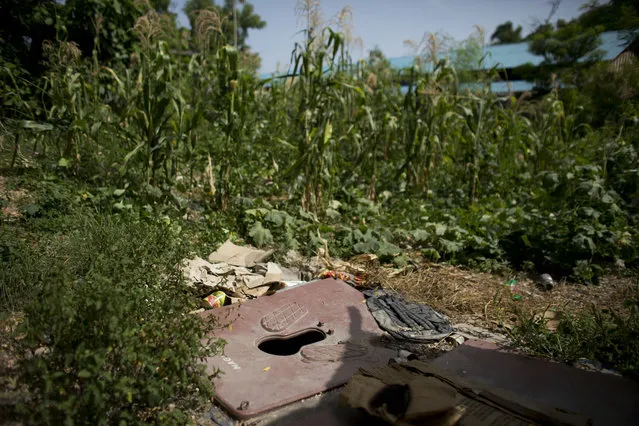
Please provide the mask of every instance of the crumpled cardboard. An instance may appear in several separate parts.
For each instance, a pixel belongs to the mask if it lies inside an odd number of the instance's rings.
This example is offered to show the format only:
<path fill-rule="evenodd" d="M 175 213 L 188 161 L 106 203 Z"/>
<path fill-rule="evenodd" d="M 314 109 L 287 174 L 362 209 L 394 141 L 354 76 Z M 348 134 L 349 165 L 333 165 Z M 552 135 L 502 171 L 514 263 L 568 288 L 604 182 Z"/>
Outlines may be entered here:
<path fill-rule="evenodd" d="M 250 268 L 259 263 L 263 262 L 271 256 L 273 252 L 272 250 L 266 251 L 247 246 L 238 246 L 228 240 L 223 244 L 214 252 L 209 255 L 208 260 L 212 263 L 226 263 L 230 265 Z"/>
<path fill-rule="evenodd" d="M 183 262 L 182 269 L 187 286 L 191 287 L 192 291 L 198 296 L 204 297 L 212 292 L 217 288 L 221 288 L 233 293 L 236 291 L 234 270 L 230 266 L 223 264 L 212 264 L 201 258 L 196 257 L 193 259 L 187 259 Z"/>
<path fill-rule="evenodd" d="M 232 302 L 243 299 L 259 297 L 272 294 L 287 286 L 281 281 L 284 276 L 297 278 L 295 271 L 289 270 L 284 271 L 275 263 L 262 264 L 254 266 L 254 272 L 243 266 L 236 266 L 225 263 L 212 263 L 198 257 L 184 261 L 182 270 L 187 284 L 198 297 L 205 297 L 217 290 L 224 291 Z"/>

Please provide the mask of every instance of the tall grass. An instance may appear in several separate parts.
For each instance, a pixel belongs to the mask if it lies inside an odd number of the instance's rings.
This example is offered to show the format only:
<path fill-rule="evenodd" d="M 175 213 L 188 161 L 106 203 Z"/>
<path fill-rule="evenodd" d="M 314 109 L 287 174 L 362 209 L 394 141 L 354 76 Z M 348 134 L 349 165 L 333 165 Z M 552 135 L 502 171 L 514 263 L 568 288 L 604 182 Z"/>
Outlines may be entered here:
<path fill-rule="evenodd" d="M 579 261 L 590 263 L 627 259 L 626 241 L 635 241 L 637 171 L 626 159 L 636 157 L 637 141 L 634 121 L 626 119 L 622 126 L 591 128 L 575 103 L 565 104 L 557 90 L 538 100 L 527 94 L 499 98 L 489 90 L 489 84 L 497 75 L 496 70 L 469 74 L 463 64 L 480 61 L 481 34 L 460 46 L 452 59 L 441 58 L 441 46 L 449 42 L 432 35 L 425 38 L 413 67 L 395 71 L 382 59 L 354 62 L 349 55 L 352 38 L 348 34 L 348 10 L 340 18 L 323 22 L 315 2 L 305 2 L 299 10 L 307 36 L 294 47 L 289 75 L 261 82 L 242 65 L 240 52 L 223 44 L 220 17 L 202 12 L 196 21 L 195 41 L 200 51 L 188 58 L 172 53 L 163 37 L 160 22 L 152 11 L 141 17 L 134 28 L 141 41 L 129 61 L 102 67 L 78 57 L 70 44 L 51 42 L 50 69 L 43 80 L 25 84 L 18 78 L 3 79 L 3 92 L 12 104 L 4 120 L 8 140 L 15 140 L 13 165 L 25 164 L 22 149 L 38 154 L 38 160 L 122 188 L 156 188 L 166 193 L 178 187 L 191 193 L 204 192 L 218 209 L 229 210 L 232 200 L 265 196 L 291 200 L 288 207 L 299 206 L 323 219 L 333 201 L 378 200 L 381 193 L 393 205 L 406 198 L 435 212 L 459 208 L 473 213 L 466 226 L 494 236 L 491 251 L 506 261 L 506 234 L 523 235 L 516 243 L 535 251 L 521 256 L 542 266 L 566 244 L 579 246 Z M 551 254 L 544 254 L 548 241 L 539 232 L 551 212 L 571 211 L 580 216 L 585 205 L 602 213 L 598 220 L 615 237 L 562 222 L 553 238 Z M 483 216 L 499 217 L 493 209 L 520 208 L 514 216 L 489 231 L 476 221 Z M 395 223 L 403 228 L 424 226 L 418 219 Z M 631 115 L 635 104 L 628 99 L 626 116 Z M 464 85 L 471 76 L 480 84 Z M 611 240 L 624 241 L 613 250 Z M 403 94 L 399 84 L 408 85 Z"/>

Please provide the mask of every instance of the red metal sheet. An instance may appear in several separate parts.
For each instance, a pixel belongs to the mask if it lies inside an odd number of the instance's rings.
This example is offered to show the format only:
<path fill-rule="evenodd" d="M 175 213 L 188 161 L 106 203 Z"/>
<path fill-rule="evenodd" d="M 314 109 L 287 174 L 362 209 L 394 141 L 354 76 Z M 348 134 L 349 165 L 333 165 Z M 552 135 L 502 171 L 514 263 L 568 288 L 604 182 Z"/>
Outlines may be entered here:
<path fill-rule="evenodd" d="M 227 342 L 223 355 L 205 359 L 209 373 L 213 373 L 217 366 L 225 373 L 214 380 L 216 400 L 236 418 L 245 419 L 339 386 L 347 382 L 359 367 L 384 364 L 395 355 L 394 351 L 382 347 L 379 341 L 382 333 L 367 308 L 362 294 L 342 281 L 326 279 L 246 302 L 239 306 L 229 306 L 205 312 L 204 316 L 212 315 L 222 324 L 231 324 L 213 333 Z M 294 337 L 302 343 L 324 337 L 323 340 L 303 346 L 292 355 L 282 356 L 263 352 L 258 346 L 268 339 Z M 261 346 L 272 351 L 272 344 Z"/>

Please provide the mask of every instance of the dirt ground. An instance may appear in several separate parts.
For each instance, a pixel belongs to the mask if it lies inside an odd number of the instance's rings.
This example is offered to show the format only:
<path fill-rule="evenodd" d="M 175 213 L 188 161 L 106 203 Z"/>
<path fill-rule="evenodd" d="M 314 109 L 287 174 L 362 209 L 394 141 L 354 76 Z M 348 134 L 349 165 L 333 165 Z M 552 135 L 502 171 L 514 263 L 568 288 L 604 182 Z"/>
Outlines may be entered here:
<path fill-rule="evenodd" d="M 21 218 L 21 214 L 19 210 L 19 206 L 27 196 L 25 189 L 10 190 L 9 191 L 5 176 L 0 175 L 0 199 L 5 199 L 7 203 L 0 204 L 0 208 L 1 216 L 5 222 Z"/>

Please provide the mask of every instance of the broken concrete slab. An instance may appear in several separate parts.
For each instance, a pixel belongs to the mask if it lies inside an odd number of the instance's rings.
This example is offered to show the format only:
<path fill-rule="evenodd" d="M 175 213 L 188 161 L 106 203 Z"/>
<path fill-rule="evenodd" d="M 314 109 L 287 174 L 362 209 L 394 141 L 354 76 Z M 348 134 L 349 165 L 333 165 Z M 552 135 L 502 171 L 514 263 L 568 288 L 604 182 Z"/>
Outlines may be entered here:
<path fill-rule="evenodd" d="M 227 341 L 223 355 L 205 359 L 207 371 L 212 374 L 218 367 L 226 373 L 214 379 L 217 401 L 236 418 L 247 419 L 262 413 L 344 384 L 359 367 L 384 364 L 395 355 L 395 351 L 384 348 L 380 343 L 382 334 L 365 305 L 363 294 L 340 281 L 329 279 L 294 287 L 289 290 L 246 302 L 239 307 L 229 306 L 200 314 L 205 318 L 211 316 L 223 323 L 231 322 L 231 326 L 215 331 L 215 337 Z"/>
<path fill-rule="evenodd" d="M 228 240 L 223 244 L 214 252 L 209 255 L 208 260 L 213 263 L 226 263 L 233 266 L 252 267 L 259 263 L 263 262 L 271 256 L 273 252 L 272 250 L 266 251 L 247 246 L 238 246 Z"/>

